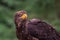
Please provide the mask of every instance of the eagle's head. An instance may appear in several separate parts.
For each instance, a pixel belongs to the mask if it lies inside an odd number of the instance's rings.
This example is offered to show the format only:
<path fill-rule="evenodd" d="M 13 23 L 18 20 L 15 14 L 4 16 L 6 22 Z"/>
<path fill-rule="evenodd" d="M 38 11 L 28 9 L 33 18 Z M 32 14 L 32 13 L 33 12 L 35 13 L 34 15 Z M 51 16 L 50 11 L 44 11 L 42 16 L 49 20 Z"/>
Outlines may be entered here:
<path fill-rule="evenodd" d="M 15 22 L 18 27 L 22 22 L 23 21 L 27 20 L 27 12 L 23 10 L 19 11 L 17 11 L 15 15 Z"/>

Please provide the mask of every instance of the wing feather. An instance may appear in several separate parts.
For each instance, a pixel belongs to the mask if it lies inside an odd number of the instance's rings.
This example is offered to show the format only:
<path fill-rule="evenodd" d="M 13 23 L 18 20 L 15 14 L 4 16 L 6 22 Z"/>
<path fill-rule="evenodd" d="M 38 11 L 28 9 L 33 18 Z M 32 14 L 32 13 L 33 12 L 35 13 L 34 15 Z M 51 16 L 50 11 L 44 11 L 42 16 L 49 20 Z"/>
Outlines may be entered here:
<path fill-rule="evenodd" d="M 47 38 L 52 39 L 57 39 L 57 36 L 58 38 L 59 40 L 60 40 L 60 36 L 58 37 L 57 34 L 58 33 L 53 27 L 47 23 L 43 21 L 39 20 L 41 21 L 37 20 L 31 21 L 33 20 L 31 20 L 28 24 L 28 30 L 29 34 L 33 36 L 33 37 L 40 38 L 38 39 L 42 38 L 49 39 Z M 59 35 L 60 34 L 58 34 L 58 35 Z"/>

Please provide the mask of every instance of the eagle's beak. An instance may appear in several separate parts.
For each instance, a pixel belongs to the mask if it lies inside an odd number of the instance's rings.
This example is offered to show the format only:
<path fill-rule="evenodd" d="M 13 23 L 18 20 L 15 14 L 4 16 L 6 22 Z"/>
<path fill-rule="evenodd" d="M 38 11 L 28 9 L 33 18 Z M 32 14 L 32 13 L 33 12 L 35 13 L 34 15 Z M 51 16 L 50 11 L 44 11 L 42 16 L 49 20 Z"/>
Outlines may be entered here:
<path fill-rule="evenodd" d="M 27 19 L 27 14 L 24 14 L 20 17 L 24 20 Z"/>

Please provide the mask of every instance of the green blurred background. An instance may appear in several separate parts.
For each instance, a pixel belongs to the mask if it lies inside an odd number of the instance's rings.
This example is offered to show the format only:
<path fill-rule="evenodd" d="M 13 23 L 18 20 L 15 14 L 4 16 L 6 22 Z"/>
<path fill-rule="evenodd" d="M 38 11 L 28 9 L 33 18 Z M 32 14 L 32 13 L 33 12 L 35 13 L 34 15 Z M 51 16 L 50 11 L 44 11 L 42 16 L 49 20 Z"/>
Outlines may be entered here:
<path fill-rule="evenodd" d="M 38 18 L 44 20 L 50 24 L 54 27 L 55 27 L 55 28 L 59 33 L 60 31 L 60 4 L 59 6 L 60 2 L 59 0 L 0 0 L 0 40 L 17 40 L 15 30 L 16 32 L 15 28 L 14 19 L 15 12 L 19 10 L 26 10 L 28 13 L 29 18 L 28 16 L 29 19 L 35 18 Z"/>

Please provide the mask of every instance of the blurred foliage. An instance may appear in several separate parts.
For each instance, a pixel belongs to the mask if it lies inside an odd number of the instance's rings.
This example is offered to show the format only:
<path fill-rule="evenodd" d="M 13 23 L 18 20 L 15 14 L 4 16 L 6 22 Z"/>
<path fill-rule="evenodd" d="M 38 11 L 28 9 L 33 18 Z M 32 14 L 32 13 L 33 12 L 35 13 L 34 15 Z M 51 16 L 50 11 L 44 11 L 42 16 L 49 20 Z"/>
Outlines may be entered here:
<path fill-rule="evenodd" d="M 16 11 L 21 10 L 26 10 L 28 14 L 29 18 L 28 16 L 29 19 L 36 18 L 38 18 L 44 20 L 49 23 L 53 25 L 57 31 L 60 31 L 60 14 L 59 16 L 60 12 L 59 10 L 60 6 L 60 5 L 57 4 L 60 4 L 60 3 L 57 3 L 60 1 L 56 0 L 0 0 L 0 40 L 17 40 L 15 30 L 14 17 Z M 55 6 L 55 4 L 56 4 L 56 5 Z M 57 10 L 59 11 L 56 11 Z"/>

